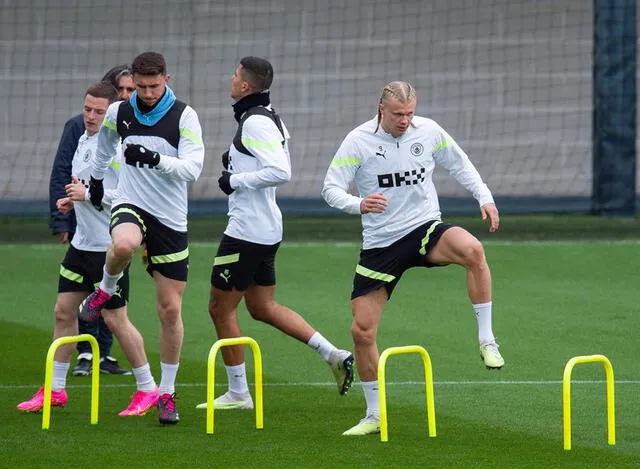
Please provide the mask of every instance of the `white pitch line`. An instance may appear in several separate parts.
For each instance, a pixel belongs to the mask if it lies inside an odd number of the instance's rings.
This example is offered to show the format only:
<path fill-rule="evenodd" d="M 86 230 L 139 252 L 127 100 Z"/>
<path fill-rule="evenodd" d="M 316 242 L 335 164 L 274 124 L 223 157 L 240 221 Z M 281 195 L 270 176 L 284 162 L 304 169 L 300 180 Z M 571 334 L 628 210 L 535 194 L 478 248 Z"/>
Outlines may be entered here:
<path fill-rule="evenodd" d="M 562 384 L 562 380 L 516 380 L 514 381 L 435 381 L 434 386 L 481 386 L 486 385 L 511 386 L 509 385 L 522 386 L 558 385 Z M 264 382 L 263 387 L 335 387 L 335 382 Z M 8 390 L 13 389 L 36 388 L 40 385 L 35 384 L 15 385 L 4 385 L 0 384 L 0 389 Z M 388 386 L 424 385 L 425 381 L 398 381 L 396 382 L 387 382 Z M 605 380 L 572 380 L 571 384 L 605 384 Z M 112 388 L 131 387 L 135 383 L 121 384 L 107 384 L 101 383 L 100 388 Z M 177 383 L 175 387 L 206 387 L 206 383 Z M 640 385 L 640 380 L 616 380 L 615 384 L 620 385 L 625 384 Z M 91 384 L 70 384 L 66 388 L 90 388 Z M 226 383 L 217 383 L 216 386 L 226 386 Z M 250 384 L 251 389 L 254 384 Z"/>

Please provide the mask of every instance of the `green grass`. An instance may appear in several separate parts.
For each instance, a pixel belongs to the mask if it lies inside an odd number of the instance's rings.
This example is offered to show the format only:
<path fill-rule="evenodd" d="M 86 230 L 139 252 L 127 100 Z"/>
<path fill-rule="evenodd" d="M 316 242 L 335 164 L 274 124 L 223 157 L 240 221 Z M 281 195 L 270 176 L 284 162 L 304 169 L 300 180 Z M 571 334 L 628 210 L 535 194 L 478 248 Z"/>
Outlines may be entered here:
<path fill-rule="evenodd" d="M 155 414 L 125 419 L 117 417 L 134 389 L 132 377 L 101 376 L 100 421 L 95 427 L 89 424 L 89 379 L 68 377 L 70 401 L 66 408 L 53 410 L 50 431 L 41 431 L 41 415 L 19 413 L 14 405 L 32 394 L 43 379 L 44 360 L 51 336 L 58 266 L 66 248 L 54 244 L 0 246 L 0 342 L 3 351 L 0 372 L 0 453 L 5 467 L 85 467 L 92 464 L 116 467 L 267 467 L 502 468 L 636 468 L 640 459 L 640 369 L 638 362 L 639 303 L 636 242 L 576 242 L 492 242 L 485 245 L 494 276 L 494 327 L 507 363 L 503 371 L 490 372 L 483 368 L 477 353 L 476 324 L 465 292 L 464 271 L 457 267 L 412 270 L 405 275 L 383 315 L 379 336 L 379 348 L 417 343 L 427 348 L 433 360 L 438 437 L 427 437 L 421 365 L 417 356 L 393 356 L 388 363 L 389 443 L 381 443 L 378 437 L 346 438 L 340 434 L 364 415 L 364 401 L 358 385 L 345 397 L 338 396 L 328 368 L 312 350 L 239 312 L 244 333 L 255 338 L 262 348 L 265 377 L 265 430 L 255 430 L 253 412 L 216 412 L 216 434 L 205 434 L 205 412 L 194 409 L 196 404 L 205 400 L 206 356 L 216 337 L 207 312 L 210 267 L 216 245 L 192 243 L 190 278 L 182 307 L 186 332 L 177 390 L 181 421 L 176 427 L 160 428 Z M 358 244 L 285 242 L 278 256 L 278 300 L 301 312 L 307 320 L 338 346 L 351 348 L 349 295 L 353 269 L 358 258 Z M 580 365 L 574 370 L 573 401 L 573 451 L 562 451 L 561 377 L 565 363 L 571 356 L 604 353 L 613 363 L 616 378 L 617 446 L 607 446 L 604 374 L 599 364 Z M 158 328 L 152 284 L 139 264 L 133 266 L 130 317 L 143 333 L 155 377 L 159 380 Z M 224 369 L 218 362 L 219 393 L 225 387 Z M 117 346 L 113 354 L 126 363 Z"/>

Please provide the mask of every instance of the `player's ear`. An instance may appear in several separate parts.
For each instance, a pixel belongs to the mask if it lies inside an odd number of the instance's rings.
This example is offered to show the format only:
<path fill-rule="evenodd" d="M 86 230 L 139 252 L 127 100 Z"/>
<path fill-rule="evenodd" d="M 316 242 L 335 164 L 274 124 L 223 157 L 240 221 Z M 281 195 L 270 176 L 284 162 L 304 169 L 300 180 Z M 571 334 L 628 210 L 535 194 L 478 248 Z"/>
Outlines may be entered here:
<path fill-rule="evenodd" d="M 168 75 L 165 75 L 165 84 L 169 84 L 169 83 L 171 79 L 171 75 L 170 74 L 166 74 Z"/>

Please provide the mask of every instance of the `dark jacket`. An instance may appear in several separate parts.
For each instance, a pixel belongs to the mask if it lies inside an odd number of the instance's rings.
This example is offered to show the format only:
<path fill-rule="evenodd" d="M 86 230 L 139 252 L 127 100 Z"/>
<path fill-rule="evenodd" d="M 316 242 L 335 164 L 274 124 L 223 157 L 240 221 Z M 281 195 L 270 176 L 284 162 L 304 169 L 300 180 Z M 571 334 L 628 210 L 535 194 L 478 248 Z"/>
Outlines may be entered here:
<path fill-rule="evenodd" d="M 52 230 L 53 234 L 68 232 L 71 236 L 75 231 L 76 225 L 75 212 L 73 211 L 66 215 L 59 212 L 56 207 L 56 202 L 58 199 L 66 196 L 64 187 L 71 182 L 72 166 L 73 157 L 77 148 L 79 139 L 85 131 L 84 123 L 82 113 L 68 120 L 65 125 L 55 157 L 50 177 L 49 192 L 50 220 L 49 226 Z"/>

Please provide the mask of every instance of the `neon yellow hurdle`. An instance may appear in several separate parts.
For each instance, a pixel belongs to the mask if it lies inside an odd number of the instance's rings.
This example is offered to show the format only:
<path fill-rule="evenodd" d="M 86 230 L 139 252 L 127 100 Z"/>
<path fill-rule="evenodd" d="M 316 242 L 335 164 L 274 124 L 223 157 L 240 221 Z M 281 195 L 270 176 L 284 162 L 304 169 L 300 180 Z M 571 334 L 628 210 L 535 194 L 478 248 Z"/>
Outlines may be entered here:
<path fill-rule="evenodd" d="M 598 362 L 602 363 L 605 369 L 606 381 L 607 416 L 608 438 L 608 445 L 615 445 L 615 407 L 614 384 L 614 375 L 612 365 L 608 358 L 603 355 L 591 355 L 587 356 L 577 356 L 570 359 L 567 363 L 564 369 L 563 380 L 563 441 L 565 450 L 571 450 L 571 374 L 574 366 L 578 364 Z"/>
<path fill-rule="evenodd" d="M 220 339 L 214 343 L 209 352 L 207 367 L 208 371 L 207 376 L 207 405 L 206 428 L 206 434 L 214 434 L 215 368 L 215 363 L 217 352 L 223 347 L 237 345 L 248 345 L 251 347 L 254 359 L 255 383 L 255 391 L 256 429 L 263 429 L 263 394 L 262 371 L 262 360 L 260 348 L 255 340 L 249 337 L 238 337 L 234 338 Z"/>
<path fill-rule="evenodd" d="M 433 379 L 432 366 L 430 357 L 427 351 L 423 347 L 415 345 L 410 346 L 392 347 L 386 349 L 380 356 L 377 372 L 378 376 L 380 419 L 381 441 L 384 442 L 388 441 L 388 428 L 386 398 L 386 389 L 385 374 L 386 362 L 389 356 L 399 354 L 418 353 L 423 360 L 425 380 L 428 433 L 430 437 L 436 437 L 435 405 L 434 400 Z"/>
<path fill-rule="evenodd" d="M 54 357 L 57 350 L 61 345 L 86 341 L 90 343 L 92 351 L 92 371 L 91 394 L 91 424 L 97 424 L 98 420 L 99 396 L 100 355 L 99 347 L 96 339 L 91 334 L 79 334 L 81 335 L 61 337 L 53 341 L 48 351 L 46 360 L 45 373 L 44 393 L 42 427 L 43 430 L 48 430 L 50 426 L 51 404 L 51 397 L 53 373 L 53 367 Z"/>

